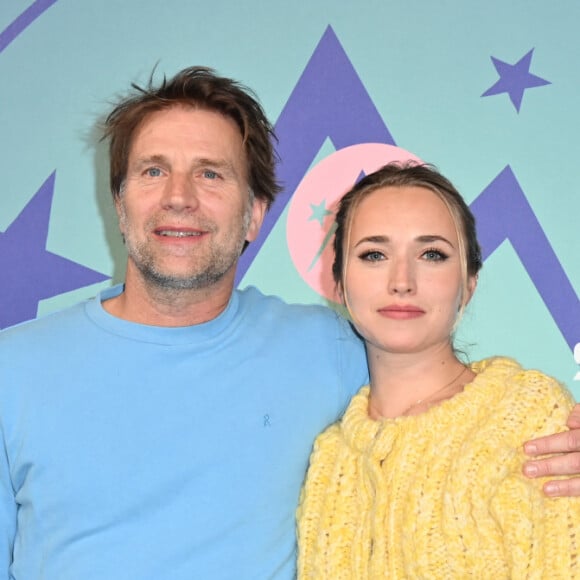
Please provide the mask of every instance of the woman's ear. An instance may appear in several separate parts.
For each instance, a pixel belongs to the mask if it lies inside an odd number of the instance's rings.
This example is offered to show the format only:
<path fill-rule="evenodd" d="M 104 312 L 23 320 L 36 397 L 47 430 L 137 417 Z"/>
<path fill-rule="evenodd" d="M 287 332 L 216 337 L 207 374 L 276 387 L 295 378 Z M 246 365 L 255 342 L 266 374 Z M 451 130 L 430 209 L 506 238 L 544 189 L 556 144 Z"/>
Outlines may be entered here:
<path fill-rule="evenodd" d="M 472 275 L 468 277 L 467 286 L 467 293 L 465 301 L 465 307 L 469 303 L 475 292 L 477 286 L 478 278 L 478 274 Z"/>
<path fill-rule="evenodd" d="M 340 303 L 344 306 L 346 306 L 345 302 L 344 293 L 343 289 L 342 282 L 337 282 L 339 283 L 336 283 L 335 291 L 336 295 L 337 296 Z"/>

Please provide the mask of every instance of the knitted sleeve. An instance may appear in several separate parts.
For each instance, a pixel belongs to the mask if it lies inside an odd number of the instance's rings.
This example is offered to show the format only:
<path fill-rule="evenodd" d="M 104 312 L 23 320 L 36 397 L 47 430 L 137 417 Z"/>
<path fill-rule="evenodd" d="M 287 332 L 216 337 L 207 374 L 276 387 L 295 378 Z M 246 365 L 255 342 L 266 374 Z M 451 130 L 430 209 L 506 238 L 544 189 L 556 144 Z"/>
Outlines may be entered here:
<path fill-rule="evenodd" d="M 580 498 L 547 498 L 541 488 L 547 478 L 531 480 L 522 475 L 522 467 L 525 457 L 521 449 L 506 468 L 505 474 L 491 502 L 490 510 L 497 521 L 504 542 L 505 552 L 511 578 L 536 578 L 565 579 L 580 578 Z M 512 416 L 513 421 L 522 420 L 521 439 L 516 447 L 520 449 L 525 440 L 563 430 L 573 402 L 569 393 L 554 380 L 536 371 L 526 371 L 518 377 L 521 386 L 520 409 Z"/>
<path fill-rule="evenodd" d="M 296 514 L 296 531 L 298 547 L 297 560 L 297 579 L 315 578 L 313 549 L 316 544 L 316 531 L 318 527 L 318 521 L 313 521 L 318 515 L 315 508 L 319 505 L 325 493 L 325 488 L 328 484 L 328 475 L 326 466 L 322 469 L 323 473 L 314 472 L 316 467 L 320 468 L 320 461 L 314 461 L 315 457 L 320 455 L 323 442 L 328 436 L 328 431 L 336 429 L 334 424 L 315 440 L 306 479 L 300 494 L 299 502 Z"/>

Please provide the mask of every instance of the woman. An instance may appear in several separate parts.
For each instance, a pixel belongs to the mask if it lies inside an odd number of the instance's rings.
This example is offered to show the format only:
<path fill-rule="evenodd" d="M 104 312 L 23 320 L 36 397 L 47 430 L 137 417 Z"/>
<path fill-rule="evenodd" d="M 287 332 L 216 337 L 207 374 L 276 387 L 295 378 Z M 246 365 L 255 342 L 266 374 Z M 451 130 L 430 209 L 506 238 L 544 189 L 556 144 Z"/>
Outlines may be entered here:
<path fill-rule="evenodd" d="M 371 382 L 354 397 L 341 422 L 328 428 L 316 441 L 298 513 L 299 577 L 323 579 L 408 578 L 570 578 L 580 576 L 578 559 L 580 540 L 580 499 L 545 499 L 539 480 L 528 480 L 521 472 L 524 440 L 561 429 L 573 404 L 570 394 L 557 382 L 537 371 L 525 371 L 514 360 L 498 357 L 470 364 L 462 363 L 452 345 L 453 332 L 476 287 L 482 261 L 472 213 L 453 185 L 430 166 L 390 164 L 361 180 L 341 201 L 337 217 L 333 273 L 340 295 L 366 345 Z"/>

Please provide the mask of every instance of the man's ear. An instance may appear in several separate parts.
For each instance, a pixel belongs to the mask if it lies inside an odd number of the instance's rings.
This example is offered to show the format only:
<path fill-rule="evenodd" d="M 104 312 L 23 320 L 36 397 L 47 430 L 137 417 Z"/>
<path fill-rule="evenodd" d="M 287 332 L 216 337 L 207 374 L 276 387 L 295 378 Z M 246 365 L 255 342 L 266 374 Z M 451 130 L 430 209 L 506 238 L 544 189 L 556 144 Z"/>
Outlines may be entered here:
<path fill-rule="evenodd" d="M 267 203 L 264 199 L 254 198 L 253 202 L 251 219 L 246 237 L 246 242 L 252 242 L 258 237 L 259 232 L 267 211 Z"/>
<path fill-rule="evenodd" d="M 123 213 L 121 197 L 119 194 L 114 197 L 114 205 L 118 220 L 118 226 L 120 231 L 123 236 L 125 235 L 124 226 L 124 220 L 120 219 Z"/>

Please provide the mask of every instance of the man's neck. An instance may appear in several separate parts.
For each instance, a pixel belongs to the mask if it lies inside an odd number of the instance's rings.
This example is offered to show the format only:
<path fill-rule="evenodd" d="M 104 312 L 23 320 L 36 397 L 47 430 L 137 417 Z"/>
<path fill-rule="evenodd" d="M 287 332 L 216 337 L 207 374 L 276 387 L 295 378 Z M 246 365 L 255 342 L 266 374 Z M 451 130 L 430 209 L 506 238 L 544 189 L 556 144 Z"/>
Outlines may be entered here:
<path fill-rule="evenodd" d="M 228 304 L 233 291 L 233 281 L 223 280 L 219 283 L 209 288 L 187 290 L 161 289 L 136 281 L 127 279 L 123 292 L 117 296 L 103 302 L 103 307 L 109 314 L 128 321 L 154 326 L 173 327 L 190 326 L 207 322 L 215 318 L 224 311 Z"/>

